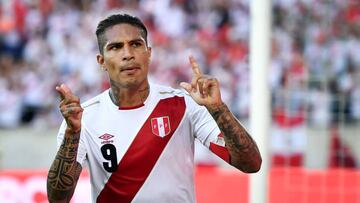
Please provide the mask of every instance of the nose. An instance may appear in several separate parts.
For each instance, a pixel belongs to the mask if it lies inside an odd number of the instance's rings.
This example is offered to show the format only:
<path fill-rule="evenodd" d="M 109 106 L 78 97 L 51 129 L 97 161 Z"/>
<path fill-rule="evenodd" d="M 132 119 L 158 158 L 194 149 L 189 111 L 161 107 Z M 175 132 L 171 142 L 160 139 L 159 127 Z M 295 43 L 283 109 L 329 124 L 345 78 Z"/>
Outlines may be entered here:
<path fill-rule="evenodd" d="M 133 59 L 134 59 L 134 56 L 132 50 L 130 46 L 124 46 L 123 52 L 123 56 L 122 59 L 126 61 Z"/>

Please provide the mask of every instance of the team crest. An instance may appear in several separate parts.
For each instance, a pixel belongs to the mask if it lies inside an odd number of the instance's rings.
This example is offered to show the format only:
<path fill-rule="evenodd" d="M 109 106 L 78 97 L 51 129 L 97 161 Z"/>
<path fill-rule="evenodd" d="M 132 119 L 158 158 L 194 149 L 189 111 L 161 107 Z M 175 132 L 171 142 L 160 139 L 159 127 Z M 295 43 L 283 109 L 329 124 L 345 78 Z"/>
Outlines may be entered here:
<path fill-rule="evenodd" d="M 164 117 L 160 117 L 152 118 L 151 121 L 151 125 L 152 133 L 160 137 L 164 137 L 169 134 L 171 130 L 170 125 L 170 121 L 168 116 L 162 116 Z"/>

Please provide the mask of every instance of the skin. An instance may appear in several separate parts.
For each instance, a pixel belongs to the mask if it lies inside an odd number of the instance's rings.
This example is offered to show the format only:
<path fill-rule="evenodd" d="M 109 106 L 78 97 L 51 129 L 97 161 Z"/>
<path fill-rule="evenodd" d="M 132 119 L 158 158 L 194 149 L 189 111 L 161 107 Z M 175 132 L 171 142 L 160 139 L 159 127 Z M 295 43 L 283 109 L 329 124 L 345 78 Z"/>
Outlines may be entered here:
<path fill-rule="evenodd" d="M 149 85 L 147 77 L 151 54 L 151 48 L 147 47 L 145 39 L 141 35 L 140 29 L 128 24 L 119 24 L 112 27 L 106 31 L 106 36 L 108 40 L 104 47 L 104 55 L 98 54 L 97 59 L 103 70 L 107 71 L 110 81 L 111 88 L 110 92 L 113 102 L 120 107 L 127 107 L 136 106 L 142 104 L 149 94 Z"/>
<path fill-rule="evenodd" d="M 81 165 L 76 161 L 76 157 L 80 136 L 81 120 L 83 109 L 80 105 L 80 99 L 74 95 L 66 85 L 62 84 L 61 86 L 57 86 L 56 89 L 60 95 L 61 101 L 59 107 L 62 114 L 67 124 L 67 129 L 66 129 L 63 141 L 49 170 L 47 181 L 47 191 L 49 202 L 69 202 L 73 194 L 78 179 L 82 169 Z"/>
<path fill-rule="evenodd" d="M 194 58 L 190 55 L 189 59 L 192 69 L 193 74 L 191 83 L 182 82 L 180 84 L 199 105 L 205 106 L 216 122 L 222 133 L 225 141 L 225 144 L 230 154 L 231 160 L 231 165 L 246 173 L 251 173 L 259 171 L 261 166 L 262 160 L 257 145 L 240 123 L 230 111 L 228 107 L 223 102 L 221 98 L 220 87 L 218 80 L 214 77 L 202 74 L 198 64 Z"/>
<path fill-rule="evenodd" d="M 120 107 L 130 107 L 142 104 L 149 95 L 148 70 L 151 54 L 151 48 L 147 46 L 138 28 L 128 24 L 119 24 L 108 28 L 105 32 L 107 42 L 104 47 L 104 53 L 97 55 L 97 60 L 103 70 L 107 72 L 111 87 L 109 93 L 113 103 Z M 192 69 L 193 75 L 191 83 L 182 82 L 181 85 L 199 105 L 205 106 L 217 123 L 224 137 L 227 149 L 229 150 L 231 158 L 231 164 L 243 172 L 255 172 L 259 170 L 261 165 L 261 157 L 259 151 L 255 142 L 229 110 L 227 106 L 222 102 L 220 91 L 220 85 L 216 78 L 202 74 L 198 65 L 194 58 L 190 55 L 189 59 Z M 48 174 L 47 183 L 48 198 L 50 202 L 69 202 L 73 194 L 82 169 L 80 164 L 76 160 L 81 128 L 81 121 L 83 109 L 80 105 L 80 99 L 64 84 L 56 87 L 61 99 L 59 107 L 62 114 L 67 124 L 63 141 L 52 164 Z"/>

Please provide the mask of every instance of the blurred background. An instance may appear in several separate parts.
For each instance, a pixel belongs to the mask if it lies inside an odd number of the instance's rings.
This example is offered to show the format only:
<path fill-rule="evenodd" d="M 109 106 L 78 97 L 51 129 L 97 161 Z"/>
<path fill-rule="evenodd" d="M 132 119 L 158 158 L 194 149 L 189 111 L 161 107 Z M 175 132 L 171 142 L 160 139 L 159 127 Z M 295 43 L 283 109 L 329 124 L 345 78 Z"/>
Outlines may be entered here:
<path fill-rule="evenodd" d="M 46 172 L 54 158 L 56 147 L 56 134 L 62 118 L 58 109 L 59 101 L 55 86 L 61 83 L 67 83 L 75 94 L 85 101 L 109 87 L 106 74 L 102 72 L 96 61 L 97 47 L 95 31 L 98 22 L 108 14 L 126 12 L 140 17 L 148 28 L 150 45 L 153 49 L 150 80 L 157 83 L 179 87 L 179 82 L 190 80 L 191 74 L 187 57 L 191 52 L 198 60 L 204 73 L 216 76 L 220 81 L 223 99 L 244 126 L 249 128 L 250 84 L 249 70 L 250 0 L 37 0 L 0 0 L 0 202 L 46 202 L 45 191 Z M 360 117 L 360 0 L 272 0 L 271 63 L 268 68 L 268 83 L 271 90 L 271 127 L 268 132 L 270 153 L 269 202 L 360 202 L 360 147 Z M 235 172 L 199 144 L 196 149 L 197 185 L 206 184 L 206 179 L 218 174 L 220 184 L 225 184 L 230 172 L 232 179 L 241 178 L 241 191 L 247 192 L 247 175 Z M 89 183 L 84 181 L 82 194 L 74 198 L 73 202 L 85 202 Z M 198 195 L 198 202 L 219 202 L 209 194 Z M 237 197 L 244 202 L 248 201 L 247 194 Z M 24 197 L 18 197 L 18 191 L 25 189 Z M 203 189 L 197 186 L 198 194 Z M 239 202 L 234 197 L 231 202 Z M 84 180 L 89 180 L 85 174 Z"/>

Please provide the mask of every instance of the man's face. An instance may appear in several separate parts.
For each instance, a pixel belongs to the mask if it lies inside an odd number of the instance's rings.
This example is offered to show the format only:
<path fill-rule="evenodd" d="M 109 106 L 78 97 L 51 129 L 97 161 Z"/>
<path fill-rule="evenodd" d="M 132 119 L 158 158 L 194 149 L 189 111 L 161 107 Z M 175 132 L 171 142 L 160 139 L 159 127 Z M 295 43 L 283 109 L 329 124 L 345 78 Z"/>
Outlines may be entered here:
<path fill-rule="evenodd" d="M 105 36 L 107 40 L 103 49 L 103 55 L 98 55 L 97 59 L 99 63 L 107 72 L 112 83 L 117 86 L 126 88 L 137 87 L 143 87 L 147 82 L 148 67 L 149 65 L 151 53 L 151 48 L 147 47 L 145 40 L 141 35 L 141 30 L 138 28 L 129 24 L 123 24 L 114 25 L 105 31 Z"/>

